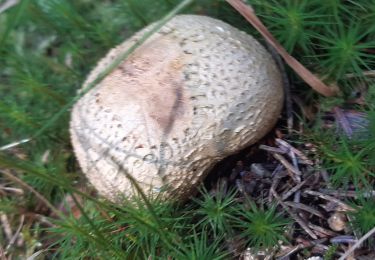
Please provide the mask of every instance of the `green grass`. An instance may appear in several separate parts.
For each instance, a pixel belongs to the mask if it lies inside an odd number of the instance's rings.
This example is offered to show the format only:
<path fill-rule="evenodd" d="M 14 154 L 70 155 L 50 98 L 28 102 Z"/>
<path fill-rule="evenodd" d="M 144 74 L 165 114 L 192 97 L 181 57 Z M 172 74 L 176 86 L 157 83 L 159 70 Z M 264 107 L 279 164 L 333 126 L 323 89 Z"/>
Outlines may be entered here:
<path fill-rule="evenodd" d="M 332 152 L 332 148 L 327 146 L 323 149 L 325 156 L 325 165 L 327 165 L 327 169 L 332 171 L 332 183 L 337 187 L 341 186 L 348 187 L 349 184 L 354 184 L 357 189 L 371 188 L 373 177 L 375 177 L 374 166 L 371 161 L 373 159 L 368 152 L 374 152 L 366 147 L 361 147 L 350 141 L 345 138 L 339 139 L 335 149 Z"/>
<path fill-rule="evenodd" d="M 353 219 L 353 220 L 352 224 L 355 230 L 361 232 L 359 233 L 364 234 L 371 230 L 375 225 L 375 201 L 371 198 L 365 198 L 361 197 L 357 202 L 352 204 L 355 210 L 355 211 L 350 214 Z M 372 242 L 374 242 L 374 239 L 372 239 Z"/>
<path fill-rule="evenodd" d="M 286 242 L 285 234 L 289 225 L 290 225 L 290 220 L 284 218 L 281 214 L 276 211 L 276 205 L 271 205 L 267 208 L 262 207 L 258 208 L 254 202 L 249 202 L 249 208 L 242 208 L 239 213 L 241 217 L 236 221 L 236 225 L 243 230 L 241 235 L 245 238 L 249 238 L 248 244 L 251 248 L 262 249 L 274 249 L 279 247 L 279 242 Z"/>
<path fill-rule="evenodd" d="M 220 191 L 212 195 L 204 189 L 202 192 L 202 198 L 194 200 L 198 206 L 196 210 L 197 218 L 200 219 L 196 225 L 201 225 L 203 229 L 213 230 L 215 237 L 217 233 L 232 233 L 233 231 L 231 228 L 229 223 L 233 220 L 236 213 L 236 207 L 235 202 L 236 192 L 232 190 L 229 194 Z"/>
<path fill-rule="evenodd" d="M 106 1 L 84 0 L 20 0 L 19 4 L 0 15 L 0 97 L 0 146 L 33 136 L 31 141 L 16 148 L 0 152 L 0 184 L 25 190 L 23 195 L 8 193 L 0 195 L 0 211 L 7 214 L 16 229 L 20 217 L 26 213 L 30 218 L 22 231 L 28 248 L 11 247 L 12 255 L 29 256 L 38 250 L 47 249 L 43 254 L 62 259 L 148 259 L 226 259 L 230 253 L 227 236 L 244 239 L 244 244 L 253 247 L 271 248 L 280 241 L 286 241 L 285 230 L 290 223 L 275 207 L 238 200 L 239 194 L 235 193 L 211 195 L 206 191 L 186 205 L 172 205 L 152 200 L 145 204 L 143 198 L 118 206 L 79 190 L 84 181 L 71 149 L 68 130 L 69 107 L 77 97 L 77 92 L 89 72 L 107 51 L 146 25 L 160 19 L 174 8 L 181 1 L 173 0 L 146 1 L 126 0 Z M 308 139 L 317 146 L 322 166 L 328 170 L 332 184 L 339 188 L 354 185 L 358 191 L 374 187 L 375 161 L 375 83 L 363 75 L 365 71 L 374 70 L 375 30 L 375 1 L 303 0 L 260 1 L 248 0 L 270 30 L 289 52 L 310 69 L 328 82 L 337 83 L 343 92 L 339 98 L 321 98 L 301 81 L 292 71 L 287 70 L 293 86 L 293 93 L 302 96 L 306 104 L 318 109 L 317 120 L 306 122 L 307 130 L 304 136 L 294 137 L 296 142 Z M 337 105 L 343 105 L 353 92 L 367 85 L 365 104 L 353 107 L 358 111 L 364 112 L 368 120 L 368 131 L 353 139 L 333 130 L 321 131 L 324 124 L 318 117 Z M 199 0 L 185 8 L 183 12 L 209 15 L 223 20 L 258 37 L 258 33 L 224 1 Z M 359 200 L 353 217 L 358 231 L 365 232 L 374 225 L 371 201 Z M 41 215 L 54 225 L 48 228 L 33 219 Z M 58 205 L 69 195 L 74 197 L 73 202 L 65 205 L 65 214 Z M 19 181 L 10 178 L 4 171 L 10 171 Z M 75 217 L 71 208 L 77 208 L 80 218 Z M 0 233 L 0 244 L 4 244 L 4 234 Z M 46 204 L 38 197 L 37 193 L 51 204 Z M 354 78 L 347 78 L 348 73 L 355 74 Z"/>

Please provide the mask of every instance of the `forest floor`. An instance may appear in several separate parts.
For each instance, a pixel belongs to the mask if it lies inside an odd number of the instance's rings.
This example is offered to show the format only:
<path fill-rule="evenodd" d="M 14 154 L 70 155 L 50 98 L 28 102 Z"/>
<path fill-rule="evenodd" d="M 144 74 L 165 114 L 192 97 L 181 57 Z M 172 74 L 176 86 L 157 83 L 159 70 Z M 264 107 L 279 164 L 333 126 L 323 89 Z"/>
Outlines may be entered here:
<path fill-rule="evenodd" d="M 256 15 L 237 1 L 205 0 L 196 1 L 160 0 L 102 0 L 2 0 L 0 6 L 0 260 L 21 259 L 307 259 L 375 259 L 375 1 L 303 0 L 249 0 L 244 2 L 253 7 Z M 91 69 L 109 50 L 149 24 L 173 12 L 207 15 L 220 19 L 256 37 L 273 55 L 283 72 L 286 95 L 284 110 L 273 131 L 253 146 L 220 162 L 211 172 L 197 195 L 187 202 L 176 205 L 158 200 L 140 198 L 118 205 L 102 199 L 86 181 L 76 160 L 70 143 L 69 130 L 70 108 L 79 97 L 77 93 Z M 264 28 L 251 26 L 258 18 L 265 24 Z M 302 64 L 303 69 L 294 63 L 292 56 Z M 189 5 L 180 11 L 177 6 L 185 3 Z M 272 45 L 272 36 L 281 46 Z M 329 86 L 335 86 L 336 93 L 331 93 Z M 265 30 L 271 32 L 264 39 Z"/>

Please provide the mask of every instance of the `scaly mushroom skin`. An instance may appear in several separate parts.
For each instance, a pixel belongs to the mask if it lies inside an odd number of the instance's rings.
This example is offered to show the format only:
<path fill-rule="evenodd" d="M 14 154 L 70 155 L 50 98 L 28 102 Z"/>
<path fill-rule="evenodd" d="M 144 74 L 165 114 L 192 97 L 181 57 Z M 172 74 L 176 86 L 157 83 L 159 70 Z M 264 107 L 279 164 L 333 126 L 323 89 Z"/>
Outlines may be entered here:
<path fill-rule="evenodd" d="M 71 137 L 76 156 L 84 173 L 100 194 L 113 201 L 118 201 L 135 194 L 135 189 L 127 177 L 125 171 L 135 178 L 142 189 L 149 194 L 154 194 L 164 189 L 163 196 L 175 199 L 186 199 L 196 188 L 216 162 L 252 144 L 264 136 L 274 125 L 282 108 L 283 94 L 281 75 L 271 56 L 254 38 L 223 22 L 209 17 L 193 15 L 179 15 L 172 19 L 157 33 L 152 36 L 99 84 L 83 96 L 73 107 L 71 122 Z M 127 49 L 149 29 L 150 25 L 134 36 L 110 51 L 91 73 L 84 84 L 83 89 L 121 52 Z"/>

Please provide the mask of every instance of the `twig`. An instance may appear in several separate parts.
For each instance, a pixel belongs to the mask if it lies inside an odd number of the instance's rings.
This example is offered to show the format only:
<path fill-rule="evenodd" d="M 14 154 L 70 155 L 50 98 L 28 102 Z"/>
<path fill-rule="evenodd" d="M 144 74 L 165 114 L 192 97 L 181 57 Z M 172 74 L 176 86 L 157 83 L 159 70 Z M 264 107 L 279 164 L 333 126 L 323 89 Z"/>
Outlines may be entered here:
<path fill-rule="evenodd" d="M 281 164 L 278 164 L 276 168 L 274 170 L 271 175 L 272 179 L 272 182 L 271 186 L 270 191 L 271 189 L 276 190 L 277 187 L 279 183 L 282 176 L 280 176 L 281 170 L 285 167 Z M 268 196 L 268 200 L 271 204 L 272 200 L 272 194 L 273 193 L 269 192 Z"/>
<path fill-rule="evenodd" d="M 24 193 L 24 191 L 22 189 L 10 187 L 7 187 L 0 185 L 0 190 L 2 190 L 6 192 L 9 191 L 7 192 L 12 192 L 19 195 L 23 195 Z"/>
<path fill-rule="evenodd" d="M 280 178 L 273 178 L 273 180 L 271 186 L 270 191 L 272 190 L 276 190 L 277 187 L 280 181 Z M 268 198 L 269 203 L 272 203 L 272 192 L 270 192 L 269 191 Z"/>
<path fill-rule="evenodd" d="M 325 218 L 322 213 L 315 209 L 311 207 L 301 203 L 299 203 L 288 201 L 289 202 L 284 202 L 286 205 L 291 207 L 294 208 L 300 209 L 308 212 L 319 217 L 324 219 Z"/>
<path fill-rule="evenodd" d="M 284 166 L 288 171 L 289 172 L 294 174 L 290 174 L 290 175 L 295 182 L 298 183 L 302 180 L 300 180 L 301 172 L 297 169 L 291 164 L 281 155 L 276 153 L 272 153 L 272 154 L 280 163 L 284 165 Z"/>
<path fill-rule="evenodd" d="M 282 200 L 284 201 L 290 196 L 301 188 L 311 176 L 313 176 L 312 174 L 310 177 L 305 180 L 299 183 L 291 189 L 282 195 Z"/>
<path fill-rule="evenodd" d="M 3 230 L 4 230 L 4 233 L 7 239 L 10 240 L 12 236 L 13 236 L 11 227 L 9 223 L 7 215 L 3 213 L 1 213 L 0 218 Z"/>
<path fill-rule="evenodd" d="M 282 154 L 286 154 L 288 151 L 282 149 L 277 147 L 273 147 L 265 145 L 261 145 L 260 144 L 259 149 L 264 150 L 270 152 L 272 152 Z"/>
<path fill-rule="evenodd" d="M 7 260 L 6 255 L 5 257 L 5 252 L 2 245 L 1 244 L 0 242 L 0 260 Z"/>
<path fill-rule="evenodd" d="M 295 153 L 291 150 L 288 152 L 288 155 L 292 161 L 294 167 L 299 171 L 299 168 L 297 160 Z"/>
<path fill-rule="evenodd" d="M 346 251 L 344 255 L 339 258 L 339 260 L 345 260 L 349 255 L 353 253 L 356 248 L 357 248 L 366 240 L 371 236 L 375 234 L 375 227 L 374 227 L 369 231 L 360 239 L 347 251 Z"/>
<path fill-rule="evenodd" d="M 41 249 L 43 250 L 40 250 L 34 253 L 25 260 L 32 260 L 37 259 L 37 257 L 41 255 L 43 253 L 49 250 L 45 249 Z"/>
<path fill-rule="evenodd" d="M 369 71 L 363 71 L 362 74 L 364 76 L 371 77 L 375 77 L 375 70 L 371 70 Z M 350 73 L 343 75 L 347 78 L 354 78 L 362 75 L 358 75 L 353 73 Z"/>
<path fill-rule="evenodd" d="M 282 201 L 281 200 L 278 194 L 272 189 L 271 188 L 271 192 L 281 206 L 286 210 L 288 214 L 292 216 L 299 225 L 304 229 L 306 233 L 314 239 L 317 239 L 317 237 L 315 234 L 306 224 L 299 216 L 289 209 L 289 207 Z"/>
<path fill-rule="evenodd" d="M 290 150 L 288 153 L 288 154 L 292 161 L 294 167 L 299 171 L 300 171 L 298 164 L 297 159 L 293 150 Z M 301 194 L 301 193 L 298 189 L 294 194 L 294 202 L 298 203 L 300 202 Z M 300 183 L 301 181 L 301 176 L 299 176 L 297 175 L 298 182 Z"/>
<path fill-rule="evenodd" d="M 285 254 L 280 257 L 277 258 L 277 260 L 284 260 L 289 259 L 288 256 L 290 256 L 300 250 L 315 246 L 321 245 L 321 243 L 323 243 L 327 241 L 327 239 L 325 238 L 321 239 L 319 239 L 312 241 L 307 242 L 309 243 L 301 243 L 295 246 L 289 250 L 289 252 Z"/>
<path fill-rule="evenodd" d="M 304 248 L 311 247 L 315 247 L 321 245 L 323 244 L 321 243 L 325 243 L 329 240 L 326 238 L 322 238 L 314 240 L 307 240 L 301 237 L 297 237 L 296 240 L 298 242 L 303 244 L 304 246 Z"/>
<path fill-rule="evenodd" d="M 257 30 L 268 42 L 271 46 L 275 48 L 280 55 L 291 68 L 308 84 L 315 90 L 319 93 L 325 96 L 335 96 L 338 92 L 338 88 L 334 86 L 329 87 L 324 83 L 317 77 L 308 70 L 299 62 L 286 51 L 282 46 L 273 36 L 259 19 L 256 15 L 251 6 L 247 5 L 240 0 L 227 0 L 228 3 L 234 8 L 248 21 L 254 26 Z"/>
<path fill-rule="evenodd" d="M 5 254 L 7 254 L 8 250 L 11 248 L 18 238 L 19 235 L 24 224 L 25 215 L 21 215 L 20 222 L 16 232 L 15 232 L 13 236 L 9 242 L 6 248 L 5 249 Z"/>
<path fill-rule="evenodd" d="M 316 191 L 308 190 L 304 190 L 303 193 L 315 196 L 317 196 L 328 201 L 333 202 L 340 205 L 341 206 L 348 211 L 354 211 L 354 208 L 343 202 L 333 197 Z"/>
<path fill-rule="evenodd" d="M 275 259 L 278 260 L 284 260 L 289 259 L 289 255 L 290 256 L 302 249 L 306 248 L 305 247 L 303 244 L 299 244 L 295 246 L 288 251 L 288 252 L 281 256 Z"/>
<path fill-rule="evenodd" d="M 301 163 L 309 165 L 314 165 L 314 163 L 302 152 L 284 140 L 277 138 L 275 140 L 278 145 L 283 146 L 289 150 L 293 151 L 293 153 L 294 153 L 301 159 Z"/>
<path fill-rule="evenodd" d="M 3 174 L 8 178 L 13 181 L 19 184 L 27 189 L 31 192 L 44 204 L 49 208 L 57 215 L 59 216 L 61 214 L 59 210 L 55 207 L 46 199 L 38 192 L 32 187 L 17 177 L 6 170 L 5 170 L 1 172 Z"/>
<path fill-rule="evenodd" d="M 347 191 L 334 190 L 330 189 L 319 189 L 319 191 L 323 193 L 327 193 L 334 196 L 343 197 L 350 197 L 357 198 L 359 194 L 359 193 L 355 191 L 351 190 Z M 373 190 L 371 191 L 365 192 L 360 194 L 362 196 L 366 198 L 375 197 L 375 190 Z"/>
<path fill-rule="evenodd" d="M 301 194 L 300 190 L 299 190 L 295 192 L 294 195 L 293 201 L 296 203 L 300 203 L 301 198 Z"/>
<path fill-rule="evenodd" d="M 334 237 L 332 236 L 337 236 L 337 233 L 334 232 L 330 230 L 324 228 L 320 226 L 315 225 L 311 223 L 309 223 L 308 226 L 313 229 L 320 233 L 325 234 L 323 235 Z"/>
<path fill-rule="evenodd" d="M 280 172 L 281 174 L 284 167 L 282 164 L 278 164 L 277 166 L 272 173 L 271 176 L 273 178 L 279 175 L 280 175 Z"/>

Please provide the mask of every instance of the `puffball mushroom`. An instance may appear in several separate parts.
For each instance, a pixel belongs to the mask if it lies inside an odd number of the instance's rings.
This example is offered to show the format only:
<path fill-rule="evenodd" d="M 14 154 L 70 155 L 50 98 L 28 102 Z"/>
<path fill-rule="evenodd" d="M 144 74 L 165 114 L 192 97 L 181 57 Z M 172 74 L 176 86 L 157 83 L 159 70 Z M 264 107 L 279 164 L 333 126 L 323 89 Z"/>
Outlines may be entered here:
<path fill-rule="evenodd" d="M 219 20 L 203 16 L 193 15 L 178 15 L 172 19 L 138 48 L 112 72 L 78 101 L 72 111 L 70 132 L 75 153 L 83 172 L 100 194 L 112 201 L 118 201 L 136 194 L 134 183 L 129 177 L 135 180 L 145 193 L 151 195 L 160 194 L 164 197 L 179 200 L 187 199 L 196 189 L 212 167 L 223 158 L 233 154 L 259 140 L 275 125 L 281 110 L 283 101 L 283 92 L 281 75 L 270 54 L 251 36 Z M 91 73 L 82 88 L 84 88 L 97 77 L 112 60 L 131 46 L 152 28 L 148 26 L 129 39 L 110 51 Z"/>

